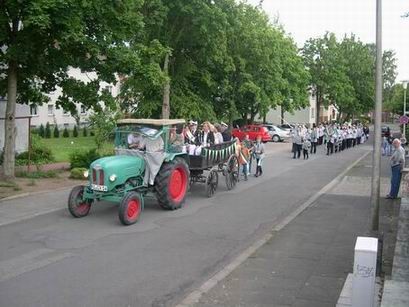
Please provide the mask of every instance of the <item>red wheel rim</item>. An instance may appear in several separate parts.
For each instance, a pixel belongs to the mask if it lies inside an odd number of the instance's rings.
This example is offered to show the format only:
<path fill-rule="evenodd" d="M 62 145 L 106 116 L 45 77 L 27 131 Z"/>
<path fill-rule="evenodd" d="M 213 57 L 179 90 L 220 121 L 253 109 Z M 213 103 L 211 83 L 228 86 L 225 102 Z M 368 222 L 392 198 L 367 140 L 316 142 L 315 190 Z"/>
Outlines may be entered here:
<path fill-rule="evenodd" d="M 82 215 L 87 213 L 91 205 L 89 202 L 85 201 L 84 202 L 82 198 L 83 192 L 79 193 L 76 202 L 75 210 L 78 214 Z"/>
<path fill-rule="evenodd" d="M 79 214 L 83 214 L 87 213 L 88 209 L 89 211 L 90 204 L 86 202 L 83 202 L 78 204 L 76 210 Z"/>
<path fill-rule="evenodd" d="M 171 199 L 176 202 L 180 202 L 183 198 L 186 192 L 187 182 L 187 177 L 186 173 L 183 168 L 180 167 L 175 169 L 170 176 L 169 189 Z"/>
<path fill-rule="evenodd" d="M 127 213 L 127 217 L 129 220 L 133 220 L 137 219 L 140 213 L 140 202 L 137 200 L 130 200 L 128 203 L 127 210 L 126 215 Z"/>

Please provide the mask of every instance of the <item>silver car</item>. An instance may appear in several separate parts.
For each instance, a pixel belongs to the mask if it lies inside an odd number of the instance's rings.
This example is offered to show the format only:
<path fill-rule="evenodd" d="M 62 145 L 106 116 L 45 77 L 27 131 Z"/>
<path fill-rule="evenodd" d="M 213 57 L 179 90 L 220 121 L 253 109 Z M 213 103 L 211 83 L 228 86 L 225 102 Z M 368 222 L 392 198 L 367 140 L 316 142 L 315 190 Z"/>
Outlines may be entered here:
<path fill-rule="evenodd" d="M 290 132 L 291 131 L 286 131 L 282 129 L 275 125 L 273 125 L 267 124 L 269 125 L 264 125 L 268 130 L 273 142 L 281 142 L 290 138 L 291 137 Z"/>

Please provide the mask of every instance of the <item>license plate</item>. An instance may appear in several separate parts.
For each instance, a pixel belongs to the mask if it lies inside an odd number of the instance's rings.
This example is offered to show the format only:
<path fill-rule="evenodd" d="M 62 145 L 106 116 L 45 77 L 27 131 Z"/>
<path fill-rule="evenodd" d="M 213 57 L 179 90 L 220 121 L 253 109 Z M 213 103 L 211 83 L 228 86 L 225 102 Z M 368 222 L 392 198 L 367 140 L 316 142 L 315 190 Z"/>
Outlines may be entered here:
<path fill-rule="evenodd" d="M 108 191 L 108 187 L 107 186 L 99 185 L 92 184 L 91 189 L 92 187 L 92 190 L 100 191 L 102 192 L 106 192 Z"/>

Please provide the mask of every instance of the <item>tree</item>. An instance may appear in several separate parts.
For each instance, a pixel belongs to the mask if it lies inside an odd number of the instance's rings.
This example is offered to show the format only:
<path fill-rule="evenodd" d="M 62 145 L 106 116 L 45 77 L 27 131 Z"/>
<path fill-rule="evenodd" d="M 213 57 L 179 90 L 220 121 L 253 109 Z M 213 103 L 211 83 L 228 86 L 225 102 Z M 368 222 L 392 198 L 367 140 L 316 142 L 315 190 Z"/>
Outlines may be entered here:
<path fill-rule="evenodd" d="M 69 136 L 69 132 L 66 126 L 63 131 L 63 136 L 64 138 L 68 138 Z"/>
<path fill-rule="evenodd" d="M 90 116 L 89 121 L 90 119 L 90 127 L 93 129 L 95 136 L 94 140 L 98 149 L 101 149 L 104 143 L 111 137 L 115 127 L 117 119 L 119 118 L 119 114 L 107 108 L 104 111 L 96 112 Z"/>
<path fill-rule="evenodd" d="M 83 137 L 87 137 L 88 135 L 88 131 L 86 127 L 84 125 L 83 130 Z"/>
<path fill-rule="evenodd" d="M 44 138 L 45 136 L 45 131 L 44 126 L 42 123 L 39 128 L 39 133 L 38 133 L 40 137 Z"/>
<path fill-rule="evenodd" d="M 45 134 L 45 138 L 51 138 L 51 128 L 49 122 L 46 123 Z"/>
<path fill-rule="evenodd" d="M 139 10 L 143 1 L 139 0 L 106 1 L 98 0 L 77 1 L 73 0 L 62 1 L 57 0 L 35 0 L 31 1 L 0 1 L 0 8 L 0 86 L 0 95 L 7 96 L 4 157 L 3 169 L 4 177 L 14 178 L 15 118 L 16 102 L 40 104 L 48 100 L 44 94 L 53 91 L 57 85 L 63 88 L 63 93 L 57 104 L 67 110 L 74 109 L 75 98 L 70 97 L 72 87 L 87 87 L 85 82 L 77 83 L 68 76 L 68 67 L 80 68 L 84 71 L 96 73 L 96 79 L 100 81 L 115 82 L 115 72 L 120 73 L 125 70 L 129 63 L 137 61 L 138 54 L 129 52 L 128 43 L 143 26 Z M 98 107 L 100 101 L 95 94 L 83 102 L 88 107 Z"/>
<path fill-rule="evenodd" d="M 59 130 L 57 125 L 55 125 L 54 128 L 53 134 L 54 138 L 59 138 Z"/>
<path fill-rule="evenodd" d="M 78 129 L 76 125 L 74 125 L 73 132 L 73 137 L 78 137 Z"/>
<path fill-rule="evenodd" d="M 326 33 L 323 37 L 315 39 L 311 39 L 306 42 L 303 48 L 302 53 L 304 58 L 305 64 L 309 71 L 311 76 L 311 89 L 314 93 L 316 98 L 316 123 L 318 124 L 320 120 L 320 110 L 321 106 L 327 107 L 329 104 L 342 101 L 351 105 L 353 98 L 353 88 L 347 75 L 347 67 L 340 51 L 339 45 L 333 33 Z"/>

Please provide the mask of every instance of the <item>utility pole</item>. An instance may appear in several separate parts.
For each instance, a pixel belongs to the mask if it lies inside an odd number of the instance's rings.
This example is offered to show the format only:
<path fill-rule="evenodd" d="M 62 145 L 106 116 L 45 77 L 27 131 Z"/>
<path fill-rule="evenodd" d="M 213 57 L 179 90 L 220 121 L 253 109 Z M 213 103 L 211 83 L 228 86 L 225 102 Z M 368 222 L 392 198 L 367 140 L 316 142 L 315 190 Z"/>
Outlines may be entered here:
<path fill-rule="evenodd" d="M 382 103 L 383 78 L 382 77 L 382 0 L 376 0 L 376 86 L 375 105 L 374 138 L 373 151 L 371 193 L 371 217 L 372 223 L 371 227 L 373 232 L 378 232 L 379 228 L 379 208 L 380 186 L 380 175 L 381 153 L 381 137 Z"/>

